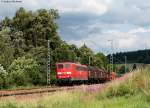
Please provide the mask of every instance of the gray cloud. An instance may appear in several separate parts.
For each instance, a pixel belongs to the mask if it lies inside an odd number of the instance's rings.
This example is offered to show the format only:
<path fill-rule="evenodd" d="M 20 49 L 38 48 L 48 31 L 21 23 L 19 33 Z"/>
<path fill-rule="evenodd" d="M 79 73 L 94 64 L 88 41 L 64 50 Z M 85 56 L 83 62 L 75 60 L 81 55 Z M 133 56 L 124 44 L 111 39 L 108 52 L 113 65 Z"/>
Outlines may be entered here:
<path fill-rule="evenodd" d="M 66 14 L 62 14 L 60 20 L 59 19 L 60 29 L 60 33 L 64 39 L 69 40 L 73 39 L 74 40 L 79 40 L 86 37 L 87 39 L 89 35 L 90 34 L 94 34 L 101 33 L 101 28 L 97 27 L 98 26 L 93 26 L 94 22 L 95 23 L 93 19 L 95 19 L 95 16 L 83 13 L 68 13 Z"/>

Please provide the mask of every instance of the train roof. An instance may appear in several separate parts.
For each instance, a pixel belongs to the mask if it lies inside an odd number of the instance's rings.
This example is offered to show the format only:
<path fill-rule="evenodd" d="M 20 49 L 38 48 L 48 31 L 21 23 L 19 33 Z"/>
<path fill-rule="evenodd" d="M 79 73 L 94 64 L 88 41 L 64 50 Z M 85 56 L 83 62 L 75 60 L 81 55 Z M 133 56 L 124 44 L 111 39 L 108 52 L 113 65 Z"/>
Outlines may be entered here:
<path fill-rule="evenodd" d="M 73 64 L 83 66 L 88 67 L 85 65 L 83 65 L 79 63 L 71 62 L 60 62 L 55 64 L 68 64 L 66 63 L 71 64 Z"/>

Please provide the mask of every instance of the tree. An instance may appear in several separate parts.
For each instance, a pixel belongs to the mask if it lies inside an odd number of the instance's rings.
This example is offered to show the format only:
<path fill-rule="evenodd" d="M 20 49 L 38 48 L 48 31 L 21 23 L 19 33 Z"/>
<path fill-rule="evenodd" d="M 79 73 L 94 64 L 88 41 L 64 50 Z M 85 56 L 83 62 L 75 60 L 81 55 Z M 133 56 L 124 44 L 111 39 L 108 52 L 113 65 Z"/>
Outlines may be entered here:
<path fill-rule="evenodd" d="M 9 28 L 10 31 L 9 32 L 10 41 L 11 45 L 10 45 L 13 49 L 13 51 L 9 50 L 11 49 L 7 50 L 11 52 L 7 53 L 13 55 L 8 57 L 6 55 L 5 57 L 7 58 L 2 59 L 0 57 L 0 63 L 5 63 L 4 65 L 6 68 L 9 67 L 9 66 L 13 60 L 23 56 L 29 53 L 31 53 L 32 54 L 34 59 L 38 62 L 40 69 L 40 77 L 43 78 L 42 83 L 45 83 L 46 81 L 47 53 L 47 41 L 48 39 L 52 41 L 51 51 L 57 49 L 55 48 L 59 48 L 61 43 L 63 43 L 63 42 L 60 38 L 57 32 L 58 26 L 57 22 L 56 21 L 59 17 L 58 11 L 53 9 L 48 10 L 44 9 L 41 9 L 34 12 L 25 10 L 25 9 L 21 7 L 21 8 L 17 10 L 15 15 L 13 18 L 9 18 L 7 17 L 3 20 L 1 22 L 2 27 L 5 28 Z M 56 59 L 53 59 L 53 65 L 55 65 L 56 61 Z M 7 59 L 8 58 L 11 61 L 7 61 Z M 10 59 L 9 57 L 11 57 L 14 59 Z M 53 73 L 55 69 L 53 67 Z M 57 57 L 54 54 L 55 58 Z M 8 62 L 6 64 L 5 61 L 6 61 Z M 4 53 L 2 57 L 5 55 Z"/>
<path fill-rule="evenodd" d="M 59 18 L 59 16 L 57 10 L 51 9 L 50 10 L 42 9 L 39 10 L 34 13 L 31 11 L 27 11 L 23 8 L 20 8 L 16 13 L 15 18 L 14 16 L 12 23 L 13 21 L 12 26 L 16 29 L 23 32 L 24 34 L 24 38 L 28 47 L 28 45 L 33 45 L 35 47 L 43 45 L 46 46 L 48 45 L 46 43 L 48 39 L 53 38 L 58 38 L 59 40 L 58 34 L 57 36 L 57 31 L 58 27 L 56 22 L 54 21 Z"/>
<path fill-rule="evenodd" d="M 10 76 L 9 75 L 11 83 L 16 85 L 18 86 L 32 84 L 39 84 L 40 80 L 39 67 L 39 66 L 35 60 L 33 59 L 32 59 L 31 55 L 26 56 L 20 57 L 19 58 L 13 61 L 9 68 Z"/>
<path fill-rule="evenodd" d="M 99 67 L 100 68 L 107 69 L 108 60 L 107 60 L 106 56 L 102 53 L 98 53 L 94 55 L 94 61 L 93 65 Z"/>
<path fill-rule="evenodd" d="M 26 49 L 25 40 L 23 38 L 23 32 L 19 31 L 15 31 L 17 32 L 12 32 L 11 35 L 11 41 L 13 45 L 14 51 L 14 58 L 17 58 L 23 56 L 25 53 L 25 47 Z"/>
<path fill-rule="evenodd" d="M 80 54 L 79 55 L 81 59 L 81 61 L 80 61 L 82 64 L 89 65 L 89 57 L 92 58 L 93 57 L 93 53 L 91 49 L 89 48 L 84 44 L 84 45 L 79 48 Z"/>
<path fill-rule="evenodd" d="M 128 57 L 127 58 L 128 63 L 144 63 L 149 64 L 150 62 L 150 49 L 147 49 L 145 50 L 132 51 L 128 52 L 122 52 L 114 54 L 114 58 L 118 58 L 113 60 L 115 61 L 113 62 L 117 62 L 117 59 L 119 59 L 119 61 L 124 62 L 124 56 Z M 110 56 L 109 54 L 108 57 Z"/>
<path fill-rule="evenodd" d="M 5 68 L 7 69 L 9 65 L 10 65 L 14 58 L 14 50 L 13 45 L 11 41 L 10 32 L 11 34 L 10 28 L 6 27 L 8 28 L 2 28 L 2 30 L 0 32 L 0 65 L 1 63 L 4 67 Z"/>
<path fill-rule="evenodd" d="M 46 81 L 47 75 L 47 48 L 46 48 L 43 46 L 39 47 L 33 48 L 32 49 L 29 53 L 32 55 L 32 59 L 34 59 L 37 63 L 39 67 L 38 73 L 40 77 L 39 82 L 39 84 L 43 84 L 42 85 L 46 84 L 47 80 Z"/>

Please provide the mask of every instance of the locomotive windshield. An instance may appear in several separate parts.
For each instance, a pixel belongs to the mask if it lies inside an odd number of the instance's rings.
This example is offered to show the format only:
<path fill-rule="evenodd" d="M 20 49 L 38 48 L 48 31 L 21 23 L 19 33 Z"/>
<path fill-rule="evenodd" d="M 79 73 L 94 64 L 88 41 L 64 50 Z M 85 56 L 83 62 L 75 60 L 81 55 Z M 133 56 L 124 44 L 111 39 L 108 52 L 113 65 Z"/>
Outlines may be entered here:
<path fill-rule="evenodd" d="M 70 64 L 66 64 L 66 68 L 69 69 L 70 68 Z"/>
<path fill-rule="evenodd" d="M 63 68 L 63 64 L 58 64 L 58 69 L 62 69 Z"/>

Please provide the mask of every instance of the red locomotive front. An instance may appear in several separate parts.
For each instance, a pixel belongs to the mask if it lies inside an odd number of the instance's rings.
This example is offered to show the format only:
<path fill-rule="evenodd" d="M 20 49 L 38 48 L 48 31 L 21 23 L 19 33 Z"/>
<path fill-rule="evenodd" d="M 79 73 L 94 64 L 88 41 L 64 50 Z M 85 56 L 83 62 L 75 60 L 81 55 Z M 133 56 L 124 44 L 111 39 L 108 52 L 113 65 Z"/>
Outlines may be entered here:
<path fill-rule="evenodd" d="M 67 79 L 65 78 L 70 79 L 71 79 L 73 75 L 73 66 L 72 65 L 74 64 L 70 63 L 66 63 L 68 62 L 64 63 L 60 63 L 56 64 L 56 68 L 57 66 L 56 71 L 56 75 L 57 79 Z"/>

